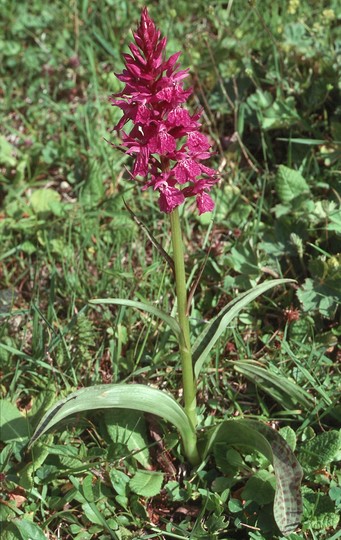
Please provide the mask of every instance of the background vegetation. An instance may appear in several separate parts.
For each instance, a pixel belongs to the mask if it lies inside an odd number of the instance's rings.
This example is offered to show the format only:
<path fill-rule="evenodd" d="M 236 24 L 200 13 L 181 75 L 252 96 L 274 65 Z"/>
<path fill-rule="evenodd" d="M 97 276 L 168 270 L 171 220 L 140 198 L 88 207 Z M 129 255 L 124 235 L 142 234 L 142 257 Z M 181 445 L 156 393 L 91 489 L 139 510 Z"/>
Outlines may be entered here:
<path fill-rule="evenodd" d="M 154 383 L 178 396 L 178 350 L 164 327 L 149 317 L 121 308 L 85 307 L 90 298 L 116 296 L 153 302 L 170 312 L 174 296 L 167 266 L 126 211 L 122 196 L 168 251 L 170 223 L 159 213 L 154 196 L 129 181 L 129 159 L 104 141 L 117 142 L 110 131 L 119 113 L 109 106 L 106 96 L 122 88 L 113 73 L 122 69 L 122 58 L 143 5 L 143 1 L 96 0 L 11 2 L 0 0 L 1 110 L 0 161 L 0 345 L 3 430 L 0 463 L 3 486 L 0 513 L 4 540 L 147 538 L 257 539 L 278 538 L 272 516 L 273 480 L 267 464 L 257 455 L 241 456 L 236 450 L 216 457 L 216 468 L 208 464 L 194 475 L 178 460 L 177 443 L 166 430 L 137 416 L 132 425 L 121 413 L 78 419 L 44 440 L 33 452 L 26 452 L 28 438 L 47 406 L 74 389 L 92 384 L 129 381 Z M 338 393 L 340 389 L 338 305 L 340 298 L 340 116 L 340 8 L 336 0 L 172 1 L 161 0 L 148 3 L 151 15 L 168 38 L 168 53 L 183 50 L 182 65 L 189 66 L 194 93 L 191 106 L 204 108 L 203 123 L 216 144 L 214 164 L 221 172 L 221 183 L 215 189 L 216 213 L 199 217 L 189 204 L 183 215 L 189 280 L 191 284 L 209 253 L 191 313 L 193 334 L 230 298 L 269 277 L 293 277 L 298 284 L 266 294 L 242 315 L 215 352 L 201 379 L 199 407 L 206 403 L 213 416 L 256 415 L 278 428 L 296 451 L 304 469 L 304 516 L 301 530 L 289 539 L 337 540 L 341 492 L 336 462 L 340 458 Z M 164 475 L 148 476 L 148 486 L 142 470 L 163 471 Z M 293 395 L 291 383 L 295 382 L 300 391 Z M 173 446 L 173 459 L 163 451 Z M 145 446 L 145 452 L 133 455 L 136 448 Z"/>

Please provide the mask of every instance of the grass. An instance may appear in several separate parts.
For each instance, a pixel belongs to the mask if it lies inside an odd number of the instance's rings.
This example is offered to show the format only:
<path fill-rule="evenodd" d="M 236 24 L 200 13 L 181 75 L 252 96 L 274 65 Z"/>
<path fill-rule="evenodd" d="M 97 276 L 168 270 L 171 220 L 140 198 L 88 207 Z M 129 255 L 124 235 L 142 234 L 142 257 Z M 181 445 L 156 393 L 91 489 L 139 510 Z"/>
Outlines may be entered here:
<path fill-rule="evenodd" d="M 147 381 L 178 395 L 179 361 L 175 340 L 156 319 L 128 309 L 104 306 L 86 307 L 90 298 L 122 297 L 151 302 L 170 313 L 173 308 L 173 283 L 164 261 L 125 209 L 122 197 L 168 251 L 170 225 L 158 211 L 153 194 L 143 193 L 128 178 L 129 160 L 103 140 L 115 141 L 110 129 L 117 118 L 106 97 L 121 88 L 112 72 L 118 72 L 143 2 L 96 1 L 11 3 L 2 0 L 1 77 L 0 196 L 2 207 L 0 217 L 0 349 L 4 419 L 15 419 L 15 432 L 3 430 L 0 459 L 3 494 L 0 517 L 6 540 L 18 539 L 199 538 L 258 539 L 279 538 L 271 514 L 272 489 L 267 465 L 258 454 L 241 455 L 234 449 L 192 474 L 181 461 L 176 441 L 165 425 L 155 429 L 151 419 L 136 418 L 137 429 L 124 432 L 102 415 L 83 417 L 50 435 L 31 453 L 26 452 L 27 439 L 42 414 L 58 398 L 77 388 L 99 383 Z M 214 193 L 216 212 L 199 218 L 189 206 L 183 216 L 187 274 L 193 283 L 210 250 L 194 300 L 191 318 L 193 335 L 233 297 L 269 277 L 294 277 L 298 284 L 268 292 L 245 310 L 214 351 L 200 378 L 198 417 L 207 403 L 212 415 L 204 420 L 207 428 L 215 416 L 256 416 L 275 425 L 295 448 L 304 469 L 304 514 L 301 531 L 288 538 L 319 540 L 336 539 L 341 491 L 336 463 L 340 456 L 338 437 L 340 410 L 337 399 L 339 388 L 338 312 L 340 284 L 340 175 L 339 33 L 337 1 L 203 3 L 162 1 L 148 5 L 153 17 L 169 39 L 169 53 L 183 49 L 182 64 L 190 67 L 194 87 L 193 108 L 203 105 L 205 128 L 216 142 L 215 164 L 223 177 Z M 141 497 L 131 480 L 142 467 L 128 440 L 137 430 L 150 450 L 152 468 L 166 473 L 162 491 L 156 497 Z M 293 398 L 285 382 L 295 382 L 310 404 Z"/>

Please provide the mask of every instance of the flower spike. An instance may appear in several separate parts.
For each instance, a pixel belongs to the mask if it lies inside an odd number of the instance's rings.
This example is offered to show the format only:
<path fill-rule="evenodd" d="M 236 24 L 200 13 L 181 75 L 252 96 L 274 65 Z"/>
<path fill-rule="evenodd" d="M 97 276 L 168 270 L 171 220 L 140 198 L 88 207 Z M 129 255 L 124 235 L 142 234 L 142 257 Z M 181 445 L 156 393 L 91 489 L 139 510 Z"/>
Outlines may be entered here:
<path fill-rule="evenodd" d="M 124 54 L 125 68 L 122 73 L 116 75 L 119 80 L 125 84 L 124 90 L 110 98 L 111 104 L 122 109 L 123 115 L 114 128 L 121 136 L 126 153 L 135 157 L 132 173 L 132 177 L 141 176 L 147 178 L 143 189 L 150 187 L 159 192 L 159 206 L 161 211 L 170 213 L 184 202 L 186 198 L 195 196 L 199 215 L 214 208 L 214 202 L 207 193 L 218 180 L 217 172 L 201 163 L 210 157 L 211 144 L 207 137 L 199 131 L 201 126 L 199 120 L 201 112 L 191 115 L 184 104 L 192 93 L 192 89 L 183 89 L 183 81 L 188 75 L 188 69 L 180 70 L 178 61 L 181 51 L 165 59 L 165 52 L 167 40 L 156 27 L 146 7 L 142 11 L 140 22 L 133 35 L 135 43 L 129 44 L 130 54 Z M 122 131 L 129 120 L 133 125 L 129 133 Z"/>

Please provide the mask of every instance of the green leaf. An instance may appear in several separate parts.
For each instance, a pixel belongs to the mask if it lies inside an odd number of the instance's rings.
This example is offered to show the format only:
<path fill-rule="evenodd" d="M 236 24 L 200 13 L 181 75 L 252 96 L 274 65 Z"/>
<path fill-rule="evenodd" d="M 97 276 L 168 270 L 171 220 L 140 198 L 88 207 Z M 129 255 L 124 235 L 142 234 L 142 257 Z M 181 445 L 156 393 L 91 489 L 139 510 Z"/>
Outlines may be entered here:
<path fill-rule="evenodd" d="M 42 530 L 35 524 L 27 520 L 21 519 L 15 519 L 11 522 L 16 526 L 20 533 L 22 540 L 46 540 L 46 537 Z"/>
<path fill-rule="evenodd" d="M 285 426 L 281 428 L 280 428 L 279 432 L 280 434 L 290 447 L 292 451 L 295 451 L 296 447 L 296 442 L 297 442 L 296 438 L 296 434 L 294 430 L 289 426 Z"/>
<path fill-rule="evenodd" d="M 9 167 L 13 167 L 16 165 L 16 161 L 17 161 L 15 157 L 16 152 L 16 148 L 13 145 L 9 143 L 5 137 L 6 136 L 0 135 L 0 164 Z"/>
<path fill-rule="evenodd" d="M 260 366 L 258 362 L 251 360 L 241 360 L 243 361 L 229 362 L 229 365 L 232 365 L 235 370 L 243 375 L 254 384 L 268 394 L 285 408 L 291 410 L 298 403 L 308 409 L 312 409 L 313 405 L 313 398 L 303 389 L 298 386 L 291 380 L 273 373 L 264 367 Z"/>
<path fill-rule="evenodd" d="M 311 469 L 322 467 L 327 465 L 334 460 L 341 449 L 341 442 L 340 433 L 335 430 L 322 433 L 306 442 L 302 448 L 300 454 L 302 465 Z"/>
<path fill-rule="evenodd" d="M 101 174 L 100 168 L 98 162 L 93 160 L 90 157 L 89 162 L 89 169 L 85 183 L 80 195 L 81 203 L 87 206 L 92 207 L 96 206 L 103 197 L 104 196 L 105 188 Z"/>
<path fill-rule="evenodd" d="M 243 510 L 243 506 L 242 502 L 238 499 L 230 498 L 228 504 L 228 508 L 231 513 L 237 513 L 242 511 Z"/>
<path fill-rule="evenodd" d="M 216 317 L 211 320 L 198 337 L 193 345 L 192 352 L 193 356 L 195 377 L 198 378 L 204 363 L 215 344 L 232 320 L 238 316 L 241 310 L 247 306 L 259 296 L 273 287 L 287 283 L 294 282 L 294 280 L 288 279 L 275 279 L 258 285 L 251 290 L 245 292 L 238 296 L 226 305 Z"/>
<path fill-rule="evenodd" d="M 253 451 L 257 451 L 264 455 L 273 465 L 276 479 L 276 486 L 274 504 L 274 516 L 277 524 L 283 535 L 287 535 L 294 531 L 300 522 L 302 511 L 302 501 L 300 491 L 300 487 L 302 476 L 302 470 L 292 451 L 285 441 L 276 431 L 261 423 L 249 420 L 228 420 L 205 433 L 202 440 L 203 447 L 202 454 L 205 459 L 214 448 L 215 444 L 224 442 L 228 446 L 243 447 Z"/>
<path fill-rule="evenodd" d="M 117 493 L 117 494 L 121 496 L 125 496 L 126 494 L 126 487 L 130 479 L 129 478 L 123 471 L 114 469 L 109 470 L 109 477 L 113 487 Z"/>
<path fill-rule="evenodd" d="M 333 276 L 331 278 L 327 277 L 314 280 L 310 278 L 306 279 L 301 288 L 297 290 L 297 295 L 303 307 L 303 310 L 307 312 L 310 311 L 318 310 L 323 317 L 329 318 L 333 317 L 341 299 L 340 294 L 340 278 Z"/>
<path fill-rule="evenodd" d="M 278 129 L 282 128 L 286 129 L 300 121 L 300 117 L 295 107 L 295 100 L 291 95 L 285 99 L 276 99 L 271 106 L 262 112 L 261 121 L 262 128 L 265 130 Z"/>
<path fill-rule="evenodd" d="M 276 181 L 276 191 L 278 196 L 282 203 L 287 203 L 291 201 L 295 198 L 304 193 L 309 191 L 309 187 L 306 181 L 301 174 L 297 171 L 289 168 L 283 165 L 280 165 L 277 172 Z"/>
<path fill-rule="evenodd" d="M 260 470 L 253 475 L 247 482 L 241 494 L 243 499 L 255 502 L 260 505 L 271 503 L 274 499 L 275 487 L 275 479 L 273 475 L 269 472 L 264 470 Z"/>
<path fill-rule="evenodd" d="M 31 489 L 33 485 L 33 476 L 37 470 L 44 462 L 49 453 L 49 446 L 52 442 L 52 436 L 49 436 L 48 439 L 41 443 L 36 444 L 34 448 L 31 449 L 32 457 L 32 462 L 28 463 L 20 470 L 19 475 L 20 480 L 19 482 L 20 486 L 26 489 Z"/>
<path fill-rule="evenodd" d="M 183 408 L 177 403 L 173 397 L 165 392 L 140 384 L 114 384 L 112 385 L 99 385 L 81 389 L 71 394 L 66 398 L 59 401 L 44 415 L 30 441 L 30 446 L 44 433 L 60 421 L 69 416 L 79 412 L 113 408 L 131 409 L 156 415 L 173 424 L 180 431 L 186 454 L 190 458 L 193 454 L 196 443 L 195 432 Z"/>
<path fill-rule="evenodd" d="M 109 298 L 107 299 L 95 299 L 88 301 L 92 305 L 117 305 L 135 308 L 152 314 L 164 321 L 172 329 L 176 336 L 180 336 L 181 332 L 180 326 L 175 318 L 169 315 L 164 311 L 159 309 L 154 306 L 138 301 L 128 300 L 117 298 Z"/>
<path fill-rule="evenodd" d="M 31 197 L 30 202 L 34 212 L 38 214 L 43 213 L 52 212 L 58 214 L 58 210 L 61 206 L 60 202 L 61 198 L 60 194 L 56 191 L 47 187 L 46 189 L 38 189 L 34 191 Z"/>
<path fill-rule="evenodd" d="M 138 495 L 146 497 L 151 497 L 155 496 L 160 493 L 163 481 L 164 475 L 159 472 L 149 471 L 145 471 L 139 470 L 132 478 L 129 483 L 130 489 Z"/>
<path fill-rule="evenodd" d="M 22 540 L 22 537 L 17 529 L 13 524 L 14 523 L 8 523 L 1 531 L 1 540 Z"/>
<path fill-rule="evenodd" d="M 17 407 L 7 400 L 1 400 L 0 403 L 0 440 L 6 443 L 13 442 L 20 442 L 29 437 L 28 423 L 26 418 L 21 414 Z"/>
<path fill-rule="evenodd" d="M 231 248 L 231 255 L 227 257 L 226 261 L 229 265 L 233 269 L 238 272 L 248 276 L 258 276 L 261 271 L 258 265 L 258 259 L 256 253 L 249 244 L 244 246 L 234 247 Z"/>
<path fill-rule="evenodd" d="M 82 509 L 84 513 L 84 514 L 90 522 L 99 525 L 103 526 L 105 525 L 105 521 L 101 514 L 96 507 L 94 503 L 89 503 L 87 502 L 82 504 Z"/>
<path fill-rule="evenodd" d="M 328 495 L 321 492 L 314 492 L 310 488 L 305 487 L 303 492 L 305 513 L 307 523 L 311 528 L 316 530 L 337 529 L 340 517 L 338 512 L 335 508 L 334 502 L 332 501 Z M 328 536 L 331 540 L 341 537 L 336 535 L 332 537 Z"/>
<path fill-rule="evenodd" d="M 34 430 L 43 415 L 43 411 L 47 408 L 53 405 L 53 403 L 55 400 L 55 390 L 49 389 L 41 391 L 38 395 L 34 397 L 32 407 L 28 414 L 29 422 Z"/>
<path fill-rule="evenodd" d="M 118 443 L 125 444 L 129 451 L 134 453 L 134 458 L 146 469 L 150 468 L 150 459 L 148 445 L 148 439 L 145 420 L 143 416 L 137 411 L 129 410 L 111 410 L 104 413 L 104 421 L 111 440 L 116 444 Z"/>

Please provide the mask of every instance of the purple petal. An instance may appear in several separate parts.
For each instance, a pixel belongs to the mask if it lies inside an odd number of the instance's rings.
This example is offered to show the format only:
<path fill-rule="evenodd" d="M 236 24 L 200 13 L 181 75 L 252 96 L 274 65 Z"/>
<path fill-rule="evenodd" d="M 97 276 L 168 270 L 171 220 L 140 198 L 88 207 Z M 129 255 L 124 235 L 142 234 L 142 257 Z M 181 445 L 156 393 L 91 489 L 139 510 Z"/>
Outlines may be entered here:
<path fill-rule="evenodd" d="M 215 204 L 211 197 L 207 193 L 203 192 L 203 193 L 197 195 L 196 200 L 198 210 L 200 215 L 206 212 L 211 212 L 214 208 Z"/>

